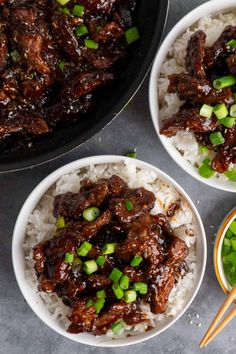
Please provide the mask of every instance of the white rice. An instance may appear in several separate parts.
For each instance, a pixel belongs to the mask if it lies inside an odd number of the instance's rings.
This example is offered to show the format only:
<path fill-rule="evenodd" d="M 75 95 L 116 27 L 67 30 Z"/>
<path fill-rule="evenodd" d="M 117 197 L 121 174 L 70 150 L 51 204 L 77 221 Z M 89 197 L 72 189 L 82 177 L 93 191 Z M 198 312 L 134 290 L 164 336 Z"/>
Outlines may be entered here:
<path fill-rule="evenodd" d="M 178 111 L 179 107 L 184 101 L 180 101 L 176 94 L 171 94 L 167 93 L 168 83 L 169 83 L 168 76 L 175 73 L 186 72 L 185 63 L 186 50 L 188 41 L 192 34 L 199 29 L 203 30 L 206 34 L 206 47 L 212 46 L 224 29 L 226 25 L 236 25 L 236 12 L 230 12 L 232 13 L 221 14 L 216 17 L 207 16 L 203 17 L 191 27 L 187 29 L 185 33 L 175 40 L 174 44 L 170 48 L 168 55 L 163 64 L 158 82 L 158 88 L 160 108 L 160 117 L 162 121 L 169 118 Z M 207 157 L 213 158 L 216 154 L 212 151 L 206 154 L 199 153 L 198 144 L 193 133 L 184 131 L 180 131 L 174 137 L 168 138 L 174 146 L 188 162 L 190 162 L 196 169 L 200 166 L 202 161 Z M 216 174 L 215 178 L 219 178 L 223 181 L 229 180 L 222 174 Z M 229 168 L 234 168 L 236 164 L 231 164 Z"/>
<path fill-rule="evenodd" d="M 52 215 L 53 201 L 55 195 L 69 191 L 78 192 L 80 188 L 80 181 L 84 178 L 89 178 L 93 181 L 97 181 L 100 178 L 109 178 L 114 174 L 118 175 L 126 181 L 130 188 L 144 187 L 154 193 L 156 197 L 156 202 L 151 214 L 165 213 L 170 203 L 176 202 L 180 203 L 180 208 L 170 220 L 170 223 L 176 235 L 185 241 L 190 250 L 186 261 L 190 270 L 175 286 L 170 294 L 166 313 L 162 315 L 156 315 L 152 314 L 148 305 L 143 304 L 143 309 L 146 313 L 147 317 L 147 322 L 131 327 L 126 325 L 123 335 L 138 333 L 145 331 L 149 325 L 156 326 L 162 320 L 167 317 L 173 317 L 183 308 L 186 298 L 191 291 L 195 279 L 197 274 L 196 259 L 196 241 L 194 219 L 191 209 L 183 198 L 174 188 L 160 180 L 157 176 L 155 172 L 148 169 L 141 169 L 136 167 L 135 162 L 129 163 L 91 165 L 91 166 L 85 169 L 64 175 L 55 183 L 42 198 L 36 208 L 29 217 L 24 247 L 25 253 L 25 275 L 28 282 L 35 292 L 38 292 L 37 287 L 38 284 L 34 269 L 34 264 L 32 256 L 32 249 L 38 243 L 52 237 L 55 231 L 55 219 Z M 40 295 L 52 316 L 58 320 L 63 329 L 68 328 L 69 322 L 67 317 L 70 313 L 70 308 L 64 305 L 56 295 L 39 292 Z M 110 330 L 107 336 L 114 336 Z"/>

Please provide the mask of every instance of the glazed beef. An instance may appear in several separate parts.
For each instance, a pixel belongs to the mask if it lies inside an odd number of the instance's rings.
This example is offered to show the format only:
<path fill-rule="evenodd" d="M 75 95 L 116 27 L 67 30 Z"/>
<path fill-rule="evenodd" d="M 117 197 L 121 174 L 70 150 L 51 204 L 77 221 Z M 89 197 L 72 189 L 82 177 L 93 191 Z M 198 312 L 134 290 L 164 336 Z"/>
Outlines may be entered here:
<path fill-rule="evenodd" d="M 199 30 L 193 34 L 190 38 L 187 49 L 185 60 L 186 69 L 190 76 L 193 76 L 201 79 L 205 79 L 206 75 L 204 65 L 205 51 L 205 47 L 206 35 L 203 31 Z"/>

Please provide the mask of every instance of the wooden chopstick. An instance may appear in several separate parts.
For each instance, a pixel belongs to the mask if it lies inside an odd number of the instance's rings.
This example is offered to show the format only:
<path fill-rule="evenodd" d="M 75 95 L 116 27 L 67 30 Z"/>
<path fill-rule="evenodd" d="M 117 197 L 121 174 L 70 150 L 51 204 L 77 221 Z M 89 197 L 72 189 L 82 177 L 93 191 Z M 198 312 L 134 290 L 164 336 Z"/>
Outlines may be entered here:
<path fill-rule="evenodd" d="M 214 319 L 208 329 L 206 333 L 201 341 L 199 346 L 201 347 L 205 346 L 205 343 L 208 342 L 209 337 L 211 336 L 215 329 L 217 325 L 227 310 L 230 305 L 234 300 L 236 296 L 236 285 L 235 285 L 230 292 L 220 308 Z M 222 323 L 227 320 L 228 316 L 230 315 L 232 311 L 226 316 L 226 317 Z M 220 333 L 219 332 L 229 321 L 224 325 L 220 329 L 216 334 Z M 230 320 L 233 318 L 232 316 Z M 212 338 L 213 339 L 215 336 Z"/>

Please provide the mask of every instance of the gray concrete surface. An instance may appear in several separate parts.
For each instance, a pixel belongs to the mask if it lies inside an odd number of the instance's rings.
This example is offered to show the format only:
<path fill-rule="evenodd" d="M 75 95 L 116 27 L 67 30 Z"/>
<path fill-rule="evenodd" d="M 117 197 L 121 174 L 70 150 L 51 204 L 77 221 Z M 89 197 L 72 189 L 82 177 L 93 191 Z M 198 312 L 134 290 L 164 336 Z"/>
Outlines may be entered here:
<path fill-rule="evenodd" d="M 0 176 L 0 316 L 0 354 L 69 354 L 76 353 L 101 354 L 106 353 L 123 354 L 138 353 L 180 354 L 205 353 L 214 354 L 235 353 L 236 335 L 236 320 L 233 321 L 207 349 L 199 350 L 198 345 L 199 341 L 224 298 L 223 294 L 215 278 L 212 258 L 214 237 L 219 224 L 224 216 L 235 204 L 235 195 L 210 188 L 196 181 L 177 166 L 164 150 L 159 141 L 152 126 L 148 105 L 148 78 L 136 96 L 121 115 L 110 125 L 83 146 L 71 153 L 55 161 L 30 170 L 7 175 Z M 123 154 L 132 147 L 137 147 L 138 157 L 143 160 L 151 163 L 168 173 L 182 185 L 195 202 L 204 222 L 208 243 L 208 259 L 205 277 L 199 293 L 187 313 L 174 325 L 164 333 L 159 336 L 141 344 L 125 348 L 107 349 L 99 349 L 74 343 L 56 334 L 39 320 L 25 302 L 16 283 L 12 268 L 11 255 L 11 242 L 13 227 L 19 210 L 27 196 L 38 183 L 52 171 L 66 163 L 87 156 L 101 154 Z M 204 1 L 192 0 L 172 0 L 171 3 L 166 32 L 176 23 L 179 18 Z"/>

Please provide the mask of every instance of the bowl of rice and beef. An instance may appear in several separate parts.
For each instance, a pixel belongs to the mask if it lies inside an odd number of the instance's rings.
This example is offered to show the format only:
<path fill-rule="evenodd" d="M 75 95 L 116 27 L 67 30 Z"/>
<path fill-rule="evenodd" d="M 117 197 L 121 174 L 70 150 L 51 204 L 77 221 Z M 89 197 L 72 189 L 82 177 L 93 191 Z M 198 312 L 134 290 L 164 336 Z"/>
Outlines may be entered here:
<path fill-rule="evenodd" d="M 75 161 L 55 171 L 41 182 L 32 192 L 21 209 L 15 227 L 12 248 L 13 265 L 18 283 L 24 297 L 32 309 L 43 322 L 57 332 L 68 338 L 81 343 L 105 347 L 123 346 L 143 341 L 160 333 L 173 324 L 186 310 L 194 298 L 200 286 L 204 274 L 206 259 L 206 242 L 204 230 L 200 217 L 193 203 L 181 187 L 162 171 L 144 162 L 131 158 L 116 156 L 98 156 Z"/>
<path fill-rule="evenodd" d="M 235 192 L 236 188 L 236 70 L 236 17 L 235 2 L 231 0 L 223 2 L 216 0 L 203 4 L 181 19 L 170 32 L 164 41 L 156 57 L 151 74 L 149 90 L 149 100 L 153 123 L 159 138 L 167 151 L 179 165 L 195 178 L 209 185 L 219 189 Z"/>

